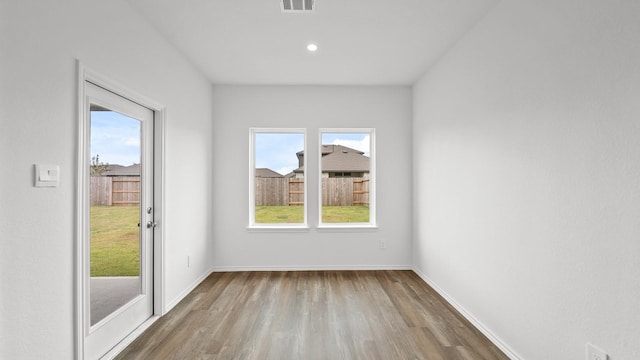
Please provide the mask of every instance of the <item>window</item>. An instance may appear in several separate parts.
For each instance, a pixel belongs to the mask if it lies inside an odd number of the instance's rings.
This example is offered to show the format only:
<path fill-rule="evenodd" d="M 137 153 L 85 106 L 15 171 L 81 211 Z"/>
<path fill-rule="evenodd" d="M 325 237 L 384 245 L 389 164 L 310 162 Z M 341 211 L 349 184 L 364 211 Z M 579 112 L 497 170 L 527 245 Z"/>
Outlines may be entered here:
<path fill-rule="evenodd" d="M 320 129 L 319 170 L 320 177 L 319 181 L 320 187 L 319 197 L 320 211 L 320 227 L 375 227 L 375 152 L 374 129 Z"/>
<path fill-rule="evenodd" d="M 290 227 L 306 228 L 307 220 L 305 169 L 303 157 L 306 149 L 305 129 L 261 129 L 251 128 L 250 133 L 250 161 L 249 180 L 250 188 L 249 193 L 250 227 L 273 227 L 277 228 Z"/>

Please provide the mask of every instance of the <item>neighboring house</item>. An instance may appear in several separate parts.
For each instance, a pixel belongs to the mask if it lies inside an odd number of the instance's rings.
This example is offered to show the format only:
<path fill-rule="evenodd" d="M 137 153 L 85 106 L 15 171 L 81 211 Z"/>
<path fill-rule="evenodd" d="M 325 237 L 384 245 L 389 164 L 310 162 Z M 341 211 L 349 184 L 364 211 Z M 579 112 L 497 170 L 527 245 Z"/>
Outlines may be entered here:
<path fill-rule="evenodd" d="M 322 178 L 333 177 L 361 177 L 368 178 L 370 170 L 370 158 L 364 155 L 364 152 L 341 145 L 322 145 Z M 303 177 L 304 151 L 301 151 L 296 154 L 299 161 L 299 168 L 293 171 L 296 177 Z"/>
<path fill-rule="evenodd" d="M 124 166 L 115 164 L 113 165 L 107 165 L 107 169 L 102 176 L 113 177 L 131 177 L 140 176 L 140 164 L 135 164 L 128 166 Z"/>
<path fill-rule="evenodd" d="M 262 178 L 280 178 L 284 177 L 284 176 L 270 169 L 266 168 L 256 168 L 255 171 L 255 177 Z"/>

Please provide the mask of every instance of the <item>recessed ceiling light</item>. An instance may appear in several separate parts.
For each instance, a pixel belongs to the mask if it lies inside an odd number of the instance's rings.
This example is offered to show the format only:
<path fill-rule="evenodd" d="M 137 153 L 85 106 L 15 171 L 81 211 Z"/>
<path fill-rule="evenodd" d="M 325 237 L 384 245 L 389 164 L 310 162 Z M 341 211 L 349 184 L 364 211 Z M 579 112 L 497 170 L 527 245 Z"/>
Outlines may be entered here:
<path fill-rule="evenodd" d="M 318 48 L 317 44 L 311 43 L 307 45 L 307 50 L 310 52 L 315 52 L 319 49 Z"/>

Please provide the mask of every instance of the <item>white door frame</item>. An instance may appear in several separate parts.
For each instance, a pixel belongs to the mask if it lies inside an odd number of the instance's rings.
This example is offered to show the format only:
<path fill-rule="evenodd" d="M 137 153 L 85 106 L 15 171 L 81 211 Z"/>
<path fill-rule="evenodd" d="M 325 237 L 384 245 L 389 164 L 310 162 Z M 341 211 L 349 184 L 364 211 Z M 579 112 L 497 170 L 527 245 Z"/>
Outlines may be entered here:
<path fill-rule="evenodd" d="M 123 86 L 85 67 L 80 61 L 76 61 L 77 69 L 77 109 L 78 124 L 77 167 L 76 222 L 74 278 L 75 296 L 75 359 L 84 360 L 84 329 L 86 322 L 84 309 L 85 273 L 83 253 L 85 249 L 84 240 L 89 232 L 86 227 L 88 214 L 86 207 L 89 191 L 87 187 L 89 172 L 89 163 L 85 161 L 84 153 L 87 146 L 89 126 L 89 119 L 86 118 L 84 85 L 86 80 L 150 109 L 154 112 L 154 210 L 154 219 L 158 227 L 154 230 L 153 253 L 153 316 L 144 323 L 103 357 L 112 358 L 120 352 L 165 312 L 166 305 L 164 291 L 165 276 L 164 265 L 164 236 L 165 212 L 164 201 L 165 189 L 164 185 L 165 135 L 166 108 L 162 105 Z"/>

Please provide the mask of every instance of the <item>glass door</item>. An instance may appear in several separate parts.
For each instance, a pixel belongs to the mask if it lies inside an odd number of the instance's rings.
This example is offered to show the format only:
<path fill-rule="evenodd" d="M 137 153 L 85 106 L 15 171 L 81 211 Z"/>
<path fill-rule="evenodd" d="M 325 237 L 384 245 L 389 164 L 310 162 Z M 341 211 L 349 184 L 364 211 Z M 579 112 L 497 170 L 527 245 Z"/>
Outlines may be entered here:
<path fill-rule="evenodd" d="M 88 233 L 85 240 L 85 343 L 85 358 L 91 359 L 101 357 L 153 314 L 153 268 L 152 264 L 154 219 L 153 214 L 153 143 L 153 111 L 86 81 L 85 88 L 89 131 L 85 158 L 91 159 L 88 168 Z"/>

